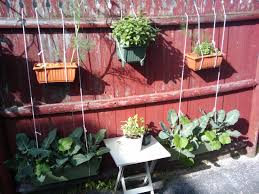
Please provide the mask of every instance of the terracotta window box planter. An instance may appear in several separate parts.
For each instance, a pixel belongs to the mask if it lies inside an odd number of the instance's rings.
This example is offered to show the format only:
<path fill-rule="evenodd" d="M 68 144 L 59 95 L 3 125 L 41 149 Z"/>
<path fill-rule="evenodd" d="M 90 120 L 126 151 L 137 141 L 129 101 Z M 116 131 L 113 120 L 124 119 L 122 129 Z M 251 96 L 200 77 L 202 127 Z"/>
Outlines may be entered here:
<path fill-rule="evenodd" d="M 46 63 L 46 69 L 47 79 L 45 76 L 45 69 L 43 63 L 38 63 L 34 65 L 33 70 L 34 70 L 36 74 L 37 80 L 40 84 L 43 83 L 49 83 L 66 82 L 65 67 L 64 63 Z M 76 79 L 75 78 L 76 69 L 79 67 L 75 64 L 77 63 L 67 63 L 66 70 L 67 68 L 67 82 L 72 82 Z"/>
<path fill-rule="evenodd" d="M 194 71 L 196 71 L 200 70 L 200 65 L 202 70 L 203 69 L 208 69 L 216 67 L 219 67 L 221 64 L 223 59 L 223 55 L 224 54 L 220 53 L 216 56 L 216 54 L 208 55 L 203 56 L 203 62 L 202 67 L 201 65 L 202 61 L 202 56 L 198 56 L 198 55 L 194 53 L 189 53 L 191 54 L 186 54 L 186 56 L 185 60 L 188 67 Z M 215 59 L 216 61 L 216 66 L 215 63 Z M 217 56 L 217 61 L 216 59 Z"/>

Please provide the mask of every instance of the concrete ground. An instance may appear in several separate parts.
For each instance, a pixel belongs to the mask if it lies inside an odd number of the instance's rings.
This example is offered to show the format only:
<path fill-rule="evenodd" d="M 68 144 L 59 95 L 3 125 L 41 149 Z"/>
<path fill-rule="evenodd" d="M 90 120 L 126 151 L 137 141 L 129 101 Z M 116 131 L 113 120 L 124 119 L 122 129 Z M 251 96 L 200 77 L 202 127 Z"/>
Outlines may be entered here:
<path fill-rule="evenodd" d="M 163 185 L 162 189 L 157 191 L 156 193 L 167 194 L 259 194 L 259 153 L 257 156 L 253 158 L 242 156 L 238 159 L 228 158 L 223 159 L 212 163 L 207 161 L 205 169 L 200 169 L 202 167 L 195 167 L 199 169 L 189 169 L 193 172 L 184 171 L 184 173 L 179 171 L 168 177 L 168 179 Z"/>

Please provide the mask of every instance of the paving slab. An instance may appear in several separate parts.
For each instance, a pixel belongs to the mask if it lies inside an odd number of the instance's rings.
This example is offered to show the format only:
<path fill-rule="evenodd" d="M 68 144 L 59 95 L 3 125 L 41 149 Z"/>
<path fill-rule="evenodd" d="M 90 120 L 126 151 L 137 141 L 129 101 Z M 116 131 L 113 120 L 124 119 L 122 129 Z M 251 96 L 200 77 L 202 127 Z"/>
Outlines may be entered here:
<path fill-rule="evenodd" d="M 216 164 L 208 162 L 209 168 L 203 170 L 199 170 L 195 172 L 180 174 L 175 175 L 167 181 L 164 185 L 163 189 L 157 192 L 163 194 L 259 194 L 259 153 L 255 158 L 250 158 L 242 155 L 239 159 L 228 158 L 217 161 Z"/>

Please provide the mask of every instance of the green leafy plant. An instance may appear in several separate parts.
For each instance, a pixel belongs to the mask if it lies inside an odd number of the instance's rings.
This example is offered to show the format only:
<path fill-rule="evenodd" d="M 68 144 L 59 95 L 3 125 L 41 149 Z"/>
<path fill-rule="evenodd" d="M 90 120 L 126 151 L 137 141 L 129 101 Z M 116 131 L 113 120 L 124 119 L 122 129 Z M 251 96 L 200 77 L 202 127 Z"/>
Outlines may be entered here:
<path fill-rule="evenodd" d="M 145 127 L 144 118 L 141 117 L 140 119 L 138 116 L 138 114 L 137 114 L 132 117 L 129 117 L 127 121 L 121 121 L 125 123 L 124 125 L 121 125 L 121 129 L 123 130 L 123 134 L 127 137 L 129 138 L 133 138 L 133 139 L 141 137 L 148 129 Z"/>
<path fill-rule="evenodd" d="M 159 30 L 158 28 L 152 27 L 151 22 L 148 18 L 142 15 L 138 16 L 139 17 L 129 16 L 125 17 L 120 20 L 112 25 L 112 33 L 113 35 L 122 46 L 130 47 L 133 46 L 147 46 L 150 41 L 154 41 L 157 34 Z"/>
<path fill-rule="evenodd" d="M 200 44 L 200 45 L 198 44 L 194 47 L 193 52 L 199 56 L 206 55 L 212 55 L 210 54 L 218 53 L 219 51 L 219 49 L 218 48 L 214 48 L 214 47 L 213 43 L 212 43 L 208 41 L 205 41 Z"/>
<path fill-rule="evenodd" d="M 84 52 L 88 51 L 94 46 L 93 42 L 88 39 L 83 39 L 79 37 L 80 26 L 81 14 L 81 4 L 77 1 L 73 1 L 72 3 L 74 15 L 75 23 L 75 33 L 74 37 L 72 37 L 71 41 L 73 49 L 70 61 L 72 63 L 74 59 L 74 55 L 78 47 L 79 52 L 81 57 L 84 58 Z"/>
<path fill-rule="evenodd" d="M 94 181 L 92 180 L 88 180 L 85 184 L 85 188 L 89 191 L 112 191 L 114 188 L 115 184 L 115 180 L 113 179 L 108 179 L 106 180 L 98 180 Z"/>
<path fill-rule="evenodd" d="M 178 116 L 174 110 L 169 110 L 167 119 L 170 125 L 168 128 L 163 122 L 159 122 L 163 130 L 159 134 L 159 138 L 174 151 L 178 152 L 180 159 L 188 160 L 189 163 L 193 164 L 195 155 L 200 147 L 204 145 L 208 151 L 219 150 L 223 145 L 230 144 L 232 140 L 231 138 L 237 138 L 241 135 L 237 130 L 233 130 L 232 127 L 238 120 L 240 115 L 238 110 L 233 110 L 227 113 L 223 110 L 207 113 L 203 112 L 203 115 L 197 119 L 191 120 L 185 115 Z"/>
<path fill-rule="evenodd" d="M 42 183 L 48 177 L 58 181 L 62 181 L 67 180 L 66 177 L 60 176 L 56 176 L 55 174 L 58 170 L 75 166 L 78 166 L 95 158 L 101 159 L 103 154 L 108 153 L 109 149 L 105 147 L 101 147 L 100 145 L 103 140 L 105 136 L 106 130 L 102 129 L 95 134 L 88 133 L 87 135 L 88 143 L 86 148 L 84 140 L 82 139 L 83 129 L 81 128 L 76 128 L 69 136 L 62 138 L 58 138 L 56 129 L 50 131 L 48 135 L 40 144 L 38 148 L 36 146 L 33 139 L 30 139 L 26 134 L 22 133 L 17 134 L 16 137 L 17 152 L 15 158 L 11 160 L 6 161 L 6 165 L 10 168 L 14 170 L 16 174 L 15 178 L 17 182 L 33 182 L 36 180 Z"/>

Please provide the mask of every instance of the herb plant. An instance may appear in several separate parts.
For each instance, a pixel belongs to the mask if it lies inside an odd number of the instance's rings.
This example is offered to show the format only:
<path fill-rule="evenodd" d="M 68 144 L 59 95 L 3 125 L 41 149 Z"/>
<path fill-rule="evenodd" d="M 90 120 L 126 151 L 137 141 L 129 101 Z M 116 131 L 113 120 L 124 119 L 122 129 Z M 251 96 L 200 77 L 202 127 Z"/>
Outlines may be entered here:
<path fill-rule="evenodd" d="M 122 131 L 123 129 L 123 133 L 126 137 L 134 139 L 137 138 L 141 137 L 148 129 L 145 127 L 144 118 L 141 117 L 140 119 L 138 116 L 138 114 L 134 115 L 136 116 L 130 117 L 129 117 L 127 121 L 122 121 L 126 124 L 122 125 L 121 126 Z"/>
<path fill-rule="evenodd" d="M 207 113 L 203 112 L 203 115 L 199 118 L 192 121 L 184 115 L 178 116 L 174 110 L 169 110 L 167 119 L 170 125 L 168 128 L 163 122 L 159 122 L 163 130 L 159 134 L 160 139 L 174 151 L 178 152 L 180 159 L 186 160 L 193 165 L 194 161 L 195 154 L 201 145 L 204 145 L 208 151 L 212 151 L 221 149 L 222 145 L 231 144 L 231 138 L 237 138 L 241 135 L 237 130 L 233 130 L 232 127 L 239 119 L 239 110 L 233 110 L 227 113 L 223 110 Z"/>
<path fill-rule="evenodd" d="M 37 148 L 33 139 L 29 138 L 26 134 L 20 133 L 16 135 L 16 140 L 17 152 L 14 160 L 6 161 L 6 165 L 15 171 L 15 178 L 17 182 L 30 182 L 32 183 L 36 181 L 43 183 L 47 177 L 59 181 L 63 181 L 67 180 L 66 177 L 61 176 L 61 177 L 56 176 L 55 172 L 61 169 L 70 167 L 77 166 L 91 160 L 93 157 L 101 158 L 103 154 L 109 152 L 109 149 L 105 147 L 101 147 L 100 144 L 104 138 L 106 130 L 102 128 L 98 133 L 94 134 L 89 133 L 87 136 L 88 140 L 88 151 L 86 150 L 84 141 L 82 139 L 83 128 L 77 128 L 68 136 L 60 139 L 57 135 L 57 130 L 55 129 L 49 132 L 48 136 L 41 142 L 38 148 Z"/>
<path fill-rule="evenodd" d="M 216 48 L 214 48 L 214 46 L 211 42 L 207 41 L 205 41 L 200 44 L 200 45 L 198 44 L 194 47 L 193 52 L 199 56 L 206 55 L 210 55 L 218 52 L 220 51 Z"/>
<path fill-rule="evenodd" d="M 137 17 L 133 16 L 128 16 L 123 18 L 117 22 L 112 25 L 112 33 L 113 35 L 121 45 L 126 47 L 139 46 L 147 46 L 150 41 L 154 41 L 157 34 L 159 30 L 158 28 L 152 27 L 151 22 L 147 17 L 141 15 Z"/>

